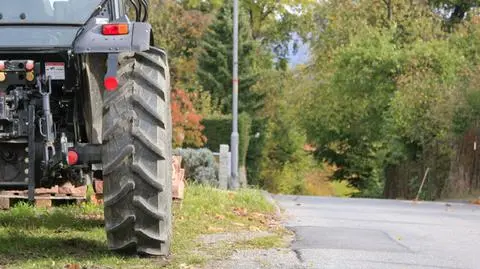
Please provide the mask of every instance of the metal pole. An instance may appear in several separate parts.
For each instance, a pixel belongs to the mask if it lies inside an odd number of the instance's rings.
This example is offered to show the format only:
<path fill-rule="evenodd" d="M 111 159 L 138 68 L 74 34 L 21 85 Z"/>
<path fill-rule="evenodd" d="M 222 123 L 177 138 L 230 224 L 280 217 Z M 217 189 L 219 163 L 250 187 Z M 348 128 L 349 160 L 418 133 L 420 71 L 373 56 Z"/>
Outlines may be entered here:
<path fill-rule="evenodd" d="M 233 118 L 232 123 L 231 146 L 231 189 L 237 189 L 239 185 L 238 182 L 238 146 L 239 142 L 238 125 L 238 21 L 239 13 L 238 0 L 234 0 L 233 13 L 233 78 L 232 82 L 233 86 L 232 99 L 232 114 Z"/>

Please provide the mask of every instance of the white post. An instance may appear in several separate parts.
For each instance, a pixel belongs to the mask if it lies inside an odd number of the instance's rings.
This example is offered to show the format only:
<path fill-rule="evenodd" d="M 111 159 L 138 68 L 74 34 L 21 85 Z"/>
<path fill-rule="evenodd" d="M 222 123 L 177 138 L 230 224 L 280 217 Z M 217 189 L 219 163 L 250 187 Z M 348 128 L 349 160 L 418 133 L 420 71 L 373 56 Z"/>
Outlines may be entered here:
<path fill-rule="evenodd" d="M 222 189 L 227 189 L 228 187 L 228 183 L 230 175 L 230 159 L 229 154 L 230 156 L 229 150 L 229 146 L 224 144 L 222 144 L 221 146 L 220 144 L 219 163 L 219 188 Z"/>

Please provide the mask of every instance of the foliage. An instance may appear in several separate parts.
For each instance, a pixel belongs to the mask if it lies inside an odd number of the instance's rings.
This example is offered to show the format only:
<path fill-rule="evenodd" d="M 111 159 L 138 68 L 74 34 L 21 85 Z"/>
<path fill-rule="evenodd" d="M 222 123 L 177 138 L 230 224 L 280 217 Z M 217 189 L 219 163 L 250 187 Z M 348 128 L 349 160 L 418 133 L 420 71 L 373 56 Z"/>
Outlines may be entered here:
<path fill-rule="evenodd" d="M 444 15 L 447 19 L 446 24 L 449 28 L 447 29 L 452 30 L 452 27 L 456 24 L 460 23 L 465 19 L 467 14 L 469 14 L 471 9 L 479 6 L 480 1 L 476 0 L 429 0 L 429 2 L 433 7 L 445 10 Z"/>
<path fill-rule="evenodd" d="M 199 183 L 204 184 L 215 186 L 218 184 L 217 173 L 218 168 L 216 166 L 213 153 L 209 150 L 205 148 L 199 149 L 195 149 L 187 148 L 185 149 L 179 148 L 174 150 L 174 154 L 177 155 L 182 156 L 182 162 L 185 169 L 186 177 L 187 178 Z"/>
<path fill-rule="evenodd" d="M 249 16 L 249 25 L 252 30 L 252 35 L 255 40 L 258 40 L 265 44 L 272 46 L 277 56 L 281 58 L 286 56 L 290 52 L 295 53 L 297 45 L 296 40 L 292 40 L 292 34 L 295 33 L 305 40 L 312 27 L 313 17 L 312 19 L 313 11 L 316 1 L 308 0 L 265 0 L 261 1 L 251 0 L 247 0 L 242 2 L 244 8 Z M 294 41 L 293 51 L 289 51 L 289 43 Z"/>
<path fill-rule="evenodd" d="M 241 113 L 239 116 L 238 120 L 239 134 L 239 164 L 240 166 L 244 166 L 246 162 L 247 154 L 248 149 L 251 138 L 250 139 L 251 131 L 252 120 L 248 113 Z"/>
<path fill-rule="evenodd" d="M 211 22 L 212 14 L 195 9 L 186 8 L 178 2 L 173 0 L 152 0 L 150 3 L 150 12 L 149 21 L 152 25 L 156 45 L 163 48 L 168 52 L 172 81 L 174 88 L 181 88 L 190 91 L 198 88 L 195 74 L 197 63 L 197 57 L 200 40 Z"/>
<path fill-rule="evenodd" d="M 233 26 L 231 1 L 211 0 L 203 1 L 193 0 L 171 1 L 151 0 L 150 5 L 150 21 L 153 26 L 156 46 L 163 47 L 168 51 L 172 82 L 175 90 L 172 97 L 172 113 L 174 121 L 174 144 L 178 147 L 201 147 L 207 138 L 206 146 L 216 152 L 221 143 L 229 143 L 231 131 L 231 116 L 220 116 L 231 113 L 232 83 L 232 52 Z M 287 0 L 275 1 L 269 0 L 251 1 L 240 1 L 239 88 L 239 109 L 241 113 L 239 121 L 240 145 L 240 165 L 245 165 L 248 157 L 247 173 L 255 183 L 260 183 L 262 161 L 270 157 L 264 149 L 268 141 L 274 156 L 283 160 L 276 164 L 275 170 L 280 172 L 293 153 L 301 150 L 303 142 L 291 143 L 294 136 L 304 137 L 303 132 L 293 118 L 283 119 L 273 124 L 270 111 L 276 110 L 281 103 L 283 113 L 292 108 L 286 106 L 286 100 L 276 101 L 276 89 L 269 85 L 274 78 L 268 75 L 276 67 L 285 71 L 287 66 L 285 58 L 288 54 L 295 53 L 297 43 L 293 36 L 306 40 L 313 24 L 313 8 L 317 2 L 312 0 Z M 254 132 L 250 131 L 252 119 L 258 123 Z M 285 171 L 294 169 L 297 161 L 295 159 Z M 198 122 L 201 117 L 207 117 L 202 122 L 206 125 L 206 129 Z M 252 144 L 257 145 L 249 149 L 251 136 L 255 139 Z M 290 129 L 284 138 L 282 128 Z M 269 91 L 258 90 L 265 86 Z M 279 109 L 274 117 L 281 116 Z M 279 140 L 280 144 L 268 139 Z M 264 101 L 267 94 L 268 102 Z M 284 175 L 285 180 L 290 179 Z"/>
<path fill-rule="evenodd" d="M 317 82 L 310 82 L 302 86 L 305 91 L 296 98 L 303 105 L 297 114 L 306 130 L 309 140 L 317 146 L 316 157 L 338 166 L 332 179 L 345 180 L 362 192 L 358 195 L 378 197 L 385 193 L 391 193 L 392 188 L 405 189 L 404 198 L 411 197 L 427 166 L 432 168 L 427 198 L 434 199 L 440 197 L 449 173 L 449 161 L 452 151 L 450 143 L 454 137 L 474 125 L 470 124 L 479 115 L 474 107 L 478 104 L 474 88 L 479 84 L 473 74 L 478 67 L 475 26 L 457 27 L 456 32 L 445 32 L 441 24 L 441 19 L 427 5 L 405 1 L 352 1 L 327 2 L 319 8 L 319 14 L 325 18 L 318 26 L 322 34 L 315 38 L 314 53 L 315 61 L 302 75 L 302 82 L 314 76 Z"/>
<path fill-rule="evenodd" d="M 173 141 L 174 147 L 189 146 L 199 147 L 203 146 L 206 141 L 206 137 L 202 133 L 204 126 L 201 124 L 202 116 L 197 114 L 190 98 L 192 94 L 190 94 L 180 89 L 174 89 L 171 93 L 171 107 L 173 130 Z"/>
<path fill-rule="evenodd" d="M 266 134 L 265 129 L 269 119 L 257 117 L 252 119 L 252 124 L 249 144 L 248 146 L 246 162 L 247 170 L 247 177 L 249 185 L 261 186 L 261 161 L 263 157 L 262 152 L 266 142 Z"/>
<path fill-rule="evenodd" d="M 311 157 L 303 148 L 306 141 L 306 137 L 296 118 L 295 112 L 299 109 L 298 104 L 293 97 L 298 94 L 296 84 L 296 73 L 287 71 L 273 71 L 263 76 L 261 82 L 254 86 L 254 90 L 265 96 L 265 106 L 258 112 L 258 116 L 255 120 L 255 129 L 254 137 L 255 143 L 258 148 L 250 147 L 249 158 L 250 163 L 259 162 L 253 167 L 259 174 L 251 179 L 253 184 L 257 184 L 264 187 L 271 192 L 289 193 L 300 194 L 305 192 L 305 176 L 315 165 Z"/>
<path fill-rule="evenodd" d="M 205 127 L 204 134 L 206 135 L 207 139 L 206 147 L 215 152 L 218 152 L 221 144 L 230 144 L 232 128 L 232 115 L 217 115 L 210 117 L 206 118 L 201 122 Z M 249 146 L 251 125 L 251 119 L 249 115 L 245 113 L 241 113 L 238 120 L 239 142 L 239 165 L 241 166 L 245 165 L 246 161 L 247 151 Z"/>
<path fill-rule="evenodd" d="M 231 69 L 233 65 L 232 51 L 233 37 L 232 7 L 230 2 L 226 2 L 218 12 L 215 20 L 210 26 L 208 31 L 203 37 L 201 45 L 201 50 L 198 61 L 197 73 L 199 82 L 205 90 L 210 92 L 215 105 L 220 107 L 222 113 L 226 114 L 231 111 L 232 95 L 232 74 Z M 252 37 L 246 22 L 248 17 L 241 11 L 239 25 L 239 93 L 239 112 L 246 111 L 250 112 L 256 110 L 261 104 L 261 96 L 256 95 L 250 91 L 250 87 L 256 82 L 257 70 L 259 64 L 264 65 L 266 61 L 260 61 L 260 59 L 265 60 L 265 52 Z"/>
<path fill-rule="evenodd" d="M 330 179 L 336 169 L 336 167 L 329 165 L 325 163 L 321 166 L 316 167 L 309 172 L 306 176 L 305 181 L 305 194 L 309 195 L 322 196 L 346 197 L 350 197 L 359 191 L 349 186 L 348 182 L 344 181 L 331 181 Z"/>

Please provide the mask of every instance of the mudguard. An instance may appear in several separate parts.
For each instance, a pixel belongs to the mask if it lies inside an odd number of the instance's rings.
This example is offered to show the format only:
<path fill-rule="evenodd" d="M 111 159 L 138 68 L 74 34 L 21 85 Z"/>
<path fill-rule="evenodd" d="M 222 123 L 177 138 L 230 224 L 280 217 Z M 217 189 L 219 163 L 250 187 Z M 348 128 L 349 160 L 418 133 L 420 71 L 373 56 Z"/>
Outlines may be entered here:
<path fill-rule="evenodd" d="M 150 48 L 151 26 L 150 24 L 141 22 L 131 22 L 126 15 L 113 21 L 109 21 L 107 7 L 100 14 L 90 19 L 82 29 L 78 32 L 73 44 L 74 49 L 74 53 L 80 54 L 89 53 L 104 53 L 137 52 L 145 51 Z M 107 36 L 102 34 L 102 26 L 109 23 L 127 23 L 129 26 L 129 33 L 125 35 Z"/>

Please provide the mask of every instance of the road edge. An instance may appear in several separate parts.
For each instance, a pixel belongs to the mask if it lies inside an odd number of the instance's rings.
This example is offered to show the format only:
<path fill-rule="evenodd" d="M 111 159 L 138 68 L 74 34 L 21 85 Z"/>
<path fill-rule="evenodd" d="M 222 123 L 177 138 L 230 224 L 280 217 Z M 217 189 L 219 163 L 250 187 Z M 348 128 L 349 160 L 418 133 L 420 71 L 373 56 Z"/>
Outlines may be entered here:
<path fill-rule="evenodd" d="M 283 217 L 283 214 L 279 205 L 277 201 L 273 198 L 272 194 L 264 190 L 261 191 L 266 200 L 274 206 L 275 211 L 275 215 L 280 218 Z"/>

